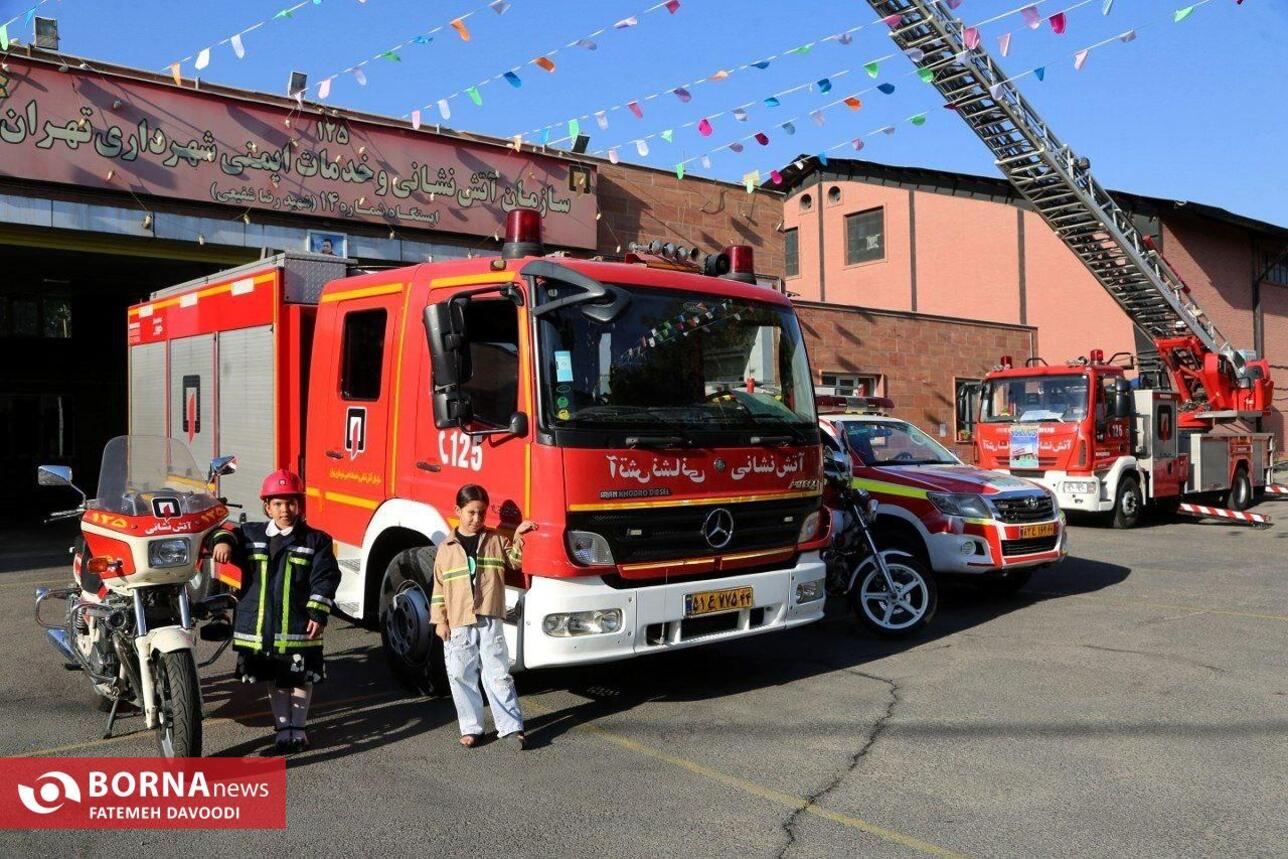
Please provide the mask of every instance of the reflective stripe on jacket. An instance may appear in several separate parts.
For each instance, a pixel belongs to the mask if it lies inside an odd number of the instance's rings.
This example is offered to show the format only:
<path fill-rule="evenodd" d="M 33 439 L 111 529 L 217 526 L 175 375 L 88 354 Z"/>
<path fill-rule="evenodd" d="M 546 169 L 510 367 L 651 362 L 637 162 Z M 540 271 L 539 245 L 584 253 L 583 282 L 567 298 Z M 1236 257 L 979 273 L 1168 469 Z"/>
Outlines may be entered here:
<path fill-rule="evenodd" d="M 234 530 L 216 532 L 212 542 L 229 542 L 233 549 L 233 562 L 242 569 L 242 580 L 234 624 L 234 646 L 240 649 L 286 653 L 299 648 L 322 647 L 322 637 L 308 639 L 307 628 L 310 619 L 324 624 L 334 604 L 334 596 L 340 580 L 340 570 L 334 556 L 332 537 L 299 521 L 288 535 L 281 539 L 278 551 L 270 556 L 270 540 L 266 533 L 267 523 L 248 523 Z"/>
<path fill-rule="evenodd" d="M 507 571 L 520 572 L 522 564 L 522 537 L 512 542 L 491 529 L 483 529 L 475 561 L 475 585 L 471 586 L 469 560 L 466 552 L 453 533 L 437 547 L 433 572 L 433 593 L 431 597 L 431 621 L 435 624 L 446 623 L 451 627 L 469 626 L 476 622 L 478 616 L 505 617 L 505 576 Z"/>

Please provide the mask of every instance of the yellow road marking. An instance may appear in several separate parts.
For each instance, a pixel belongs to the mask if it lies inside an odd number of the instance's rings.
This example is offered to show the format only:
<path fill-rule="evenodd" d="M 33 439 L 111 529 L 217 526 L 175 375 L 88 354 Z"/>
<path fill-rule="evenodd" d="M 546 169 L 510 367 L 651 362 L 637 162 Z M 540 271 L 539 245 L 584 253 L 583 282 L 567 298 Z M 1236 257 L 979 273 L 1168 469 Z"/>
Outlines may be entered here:
<path fill-rule="evenodd" d="M 780 805 L 874 835 L 880 838 L 927 854 L 944 857 L 963 857 L 960 853 L 894 830 L 874 824 L 859 818 L 830 810 L 817 805 L 805 798 L 764 786 L 664 751 L 591 723 L 574 726 L 573 730 L 584 730 L 625 749 L 672 765 L 702 777 Z M 539 712 L 548 713 L 555 712 L 534 701 L 525 699 L 523 707 Z"/>

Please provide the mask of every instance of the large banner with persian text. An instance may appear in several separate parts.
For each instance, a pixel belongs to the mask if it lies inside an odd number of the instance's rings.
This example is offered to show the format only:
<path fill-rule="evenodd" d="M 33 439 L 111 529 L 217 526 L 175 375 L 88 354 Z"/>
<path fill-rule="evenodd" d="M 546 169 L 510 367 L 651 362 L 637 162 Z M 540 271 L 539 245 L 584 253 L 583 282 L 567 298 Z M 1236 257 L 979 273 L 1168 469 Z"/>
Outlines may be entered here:
<path fill-rule="evenodd" d="M 509 210 L 532 207 L 542 212 L 547 243 L 580 248 L 596 247 L 594 169 L 537 154 L 468 142 L 416 130 L 319 114 L 191 88 L 74 68 L 64 71 L 10 54 L 0 78 L 0 176 L 232 206 L 480 236 L 495 235 Z"/>

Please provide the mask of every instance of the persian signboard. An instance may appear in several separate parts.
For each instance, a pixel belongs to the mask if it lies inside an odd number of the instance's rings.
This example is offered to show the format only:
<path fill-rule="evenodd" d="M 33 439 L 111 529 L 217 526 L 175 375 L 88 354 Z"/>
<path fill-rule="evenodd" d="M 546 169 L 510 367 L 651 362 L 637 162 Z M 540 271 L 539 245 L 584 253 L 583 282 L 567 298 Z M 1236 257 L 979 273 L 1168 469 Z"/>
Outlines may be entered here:
<path fill-rule="evenodd" d="M 7 72 L 0 73 L 0 176 L 225 205 L 244 210 L 256 209 L 491 237 L 514 208 L 535 208 L 543 214 L 546 242 L 557 245 L 592 249 L 596 244 L 595 204 L 590 168 L 539 155 L 345 117 L 332 117 L 217 93 L 75 68 L 64 71 L 9 55 Z"/>

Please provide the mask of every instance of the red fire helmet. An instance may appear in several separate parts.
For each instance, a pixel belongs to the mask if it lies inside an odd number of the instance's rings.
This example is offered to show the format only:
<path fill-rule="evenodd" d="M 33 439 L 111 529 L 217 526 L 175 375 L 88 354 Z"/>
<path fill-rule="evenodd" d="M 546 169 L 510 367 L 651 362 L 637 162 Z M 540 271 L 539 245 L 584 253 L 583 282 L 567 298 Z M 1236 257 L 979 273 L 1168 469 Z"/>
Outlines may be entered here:
<path fill-rule="evenodd" d="M 305 488 L 302 479 L 296 474 L 286 469 L 279 469 L 266 477 L 261 487 L 260 498 L 265 501 L 275 497 L 295 496 L 302 498 L 305 494 Z"/>

